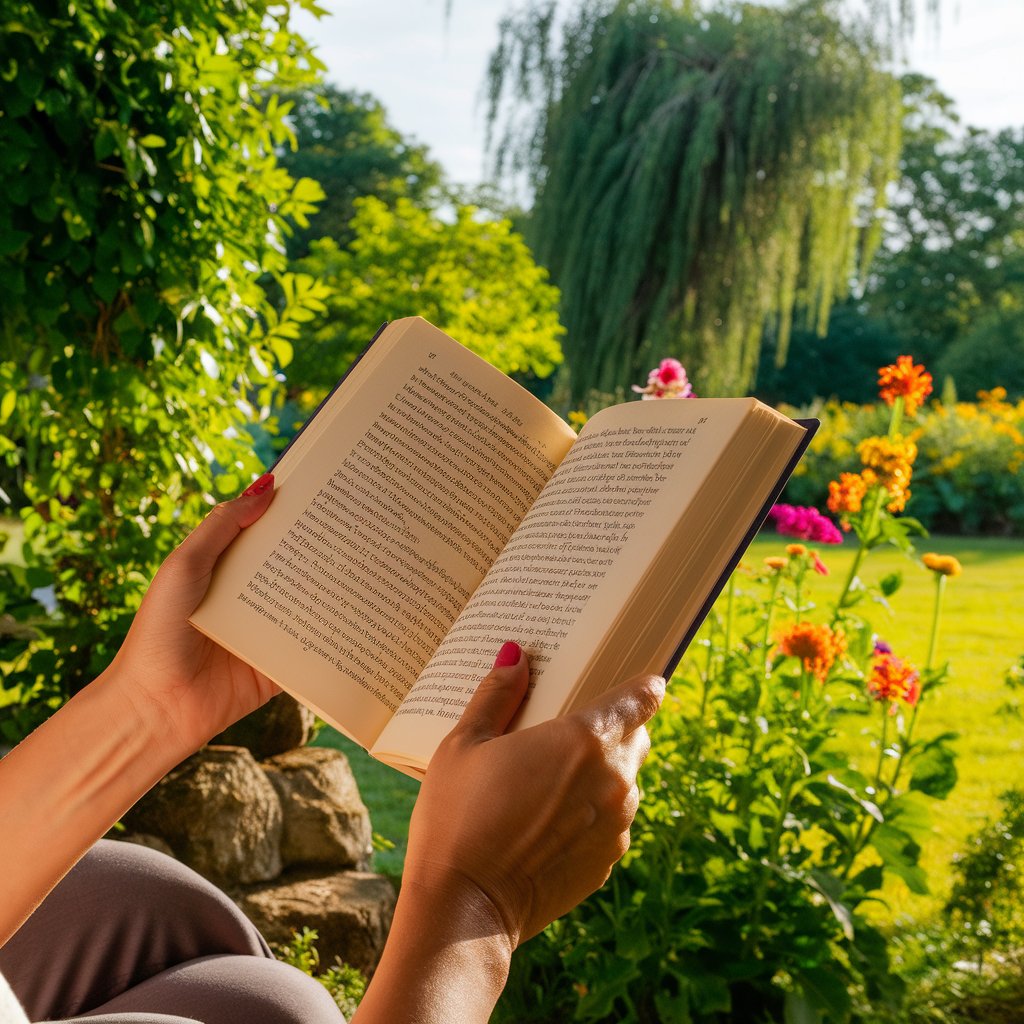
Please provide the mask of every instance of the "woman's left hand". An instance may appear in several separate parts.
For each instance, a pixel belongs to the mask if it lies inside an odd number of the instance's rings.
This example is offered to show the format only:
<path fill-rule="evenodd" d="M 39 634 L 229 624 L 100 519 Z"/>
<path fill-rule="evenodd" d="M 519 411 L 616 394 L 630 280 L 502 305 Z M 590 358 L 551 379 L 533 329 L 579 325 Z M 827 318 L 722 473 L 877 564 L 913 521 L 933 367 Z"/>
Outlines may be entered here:
<path fill-rule="evenodd" d="M 259 519 L 273 500 L 273 477 L 268 473 L 235 499 L 216 505 L 203 521 L 163 563 L 146 594 L 125 641 L 107 672 L 122 690 L 124 698 L 146 722 L 155 719 L 162 724 L 168 741 L 184 756 L 279 692 L 277 685 L 195 629 L 187 620 L 207 592 L 217 560 L 241 531 Z"/>

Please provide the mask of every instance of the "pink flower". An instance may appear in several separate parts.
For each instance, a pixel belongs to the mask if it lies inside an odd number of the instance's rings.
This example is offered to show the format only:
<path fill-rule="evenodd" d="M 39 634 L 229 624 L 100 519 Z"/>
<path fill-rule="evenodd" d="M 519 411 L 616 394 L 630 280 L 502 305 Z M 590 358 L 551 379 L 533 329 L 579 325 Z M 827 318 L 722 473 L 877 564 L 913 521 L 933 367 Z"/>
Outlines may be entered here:
<path fill-rule="evenodd" d="M 813 556 L 813 565 L 815 572 L 821 575 L 828 576 L 830 571 L 818 554 L 814 551 Z"/>
<path fill-rule="evenodd" d="M 657 368 L 650 370 L 646 387 L 633 385 L 631 390 L 642 395 L 644 400 L 670 398 L 691 398 L 695 397 L 685 369 L 679 361 L 673 358 L 665 358 Z"/>
<path fill-rule="evenodd" d="M 814 542 L 829 544 L 838 544 L 842 542 L 842 535 L 835 525 L 815 508 L 780 504 L 776 504 L 769 513 L 769 517 L 774 523 L 777 531 L 780 535 L 793 537 Z"/>

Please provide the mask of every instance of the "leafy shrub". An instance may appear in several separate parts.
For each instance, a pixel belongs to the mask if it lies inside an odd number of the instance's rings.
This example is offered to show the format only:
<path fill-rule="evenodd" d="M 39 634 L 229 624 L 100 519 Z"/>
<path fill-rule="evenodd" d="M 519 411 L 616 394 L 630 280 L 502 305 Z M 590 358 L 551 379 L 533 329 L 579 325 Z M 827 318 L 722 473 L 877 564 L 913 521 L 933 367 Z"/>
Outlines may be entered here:
<path fill-rule="evenodd" d="M 277 945 L 272 949 L 278 959 L 295 967 L 319 981 L 328 991 L 347 1020 L 351 1019 L 365 993 L 368 983 L 366 977 L 356 968 L 336 958 L 335 964 L 322 971 L 320 969 L 320 955 L 315 945 L 318 935 L 317 930 L 304 927 L 301 932 L 293 932 L 291 942 L 285 945 Z"/>
<path fill-rule="evenodd" d="M 288 361 L 299 324 L 322 308 L 323 287 L 306 276 L 287 274 L 282 238 L 314 209 L 322 190 L 310 179 L 293 180 L 276 162 L 275 149 L 290 139 L 286 106 L 270 93 L 311 82 L 320 66 L 288 21 L 296 8 L 315 9 L 311 0 L 214 5 L 192 0 L 129 4 L 79 0 L 74 4 L 12 0 L 0 14 L 0 163 L 6 184 L 0 195 L 0 455 L 4 470 L 0 499 L 23 519 L 25 574 L 11 566 L 0 573 L 0 608 L 17 623 L 4 625 L 0 661 L 5 736 L 16 740 L 110 663 L 157 565 L 218 498 L 232 495 L 261 468 L 246 428 L 257 420 L 272 424 L 279 386 L 273 371 Z M 39 625 L 40 605 L 25 599 L 26 589 L 52 585 L 56 612 Z M 275 307 L 263 285 L 275 277 L 285 298 Z"/>
<path fill-rule="evenodd" d="M 1008 403 L 1004 388 L 980 393 L 978 402 L 934 402 L 926 408 L 909 437 L 917 446 L 918 453 L 907 511 L 935 532 L 975 534 L 984 533 L 1024 535 L 1024 400 Z M 806 457 L 786 490 L 786 499 L 797 504 L 824 504 L 830 481 L 838 478 L 860 441 L 881 431 L 887 415 L 884 406 L 827 402 L 817 413 L 823 423 Z"/>

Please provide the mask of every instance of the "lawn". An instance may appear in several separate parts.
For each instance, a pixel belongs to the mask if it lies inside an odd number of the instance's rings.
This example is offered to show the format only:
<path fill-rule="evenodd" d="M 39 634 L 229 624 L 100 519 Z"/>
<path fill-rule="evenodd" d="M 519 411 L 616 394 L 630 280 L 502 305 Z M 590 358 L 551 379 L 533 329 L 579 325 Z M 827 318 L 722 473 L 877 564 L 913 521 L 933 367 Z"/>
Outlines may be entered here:
<path fill-rule="evenodd" d="M 939 908 L 951 858 L 967 837 L 996 809 L 998 794 L 1019 776 L 1024 740 L 1024 720 L 998 711 L 1013 698 L 1003 682 L 1006 671 L 1024 651 L 1024 542 L 1001 539 L 934 538 L 921 542 L 920 549 L 956 555 L 964 565 L 963 575 L 947 581 L 938 658 L 950 660 L 951 678 L 946 687 L 926 697 L 920 716 L 920 736 L 948 730 L 959 733 L 959 784 L 936 817 L 935 839 L 924 852 L 923 861 L 935 883 L 935 896 L 915 897 L 898 881 L 888 890 L 889 915 L 925 919 Z M 931 621 L 934 577 L 894 549 L 872 555 L 864 567 L 863 576 L 872 580 L 893 571 L 903 571 L 904 585 L 890 600 L 891 611 L 879 606 L 873 616 L 876 628 L 903 655 L 920 665 L 924 660 Z M 397 844 L 394 850 L 377 853 L 377 869 L 394 874 L 400 872 L 409 816 L 418 784 L 377 762 L 345 738 L 327 728 L 316 741 L 348 752 L 376 831 Z M 832 575 L 818 580 L 813 597 L 826 604 L 844 579 L 853 555 L 852 546 L 822 550 Z M 779 553 L 784 540 L 762 535 L 753 544 L 746 561 L 756 565 L 766 555 Z M 865 738 L 856 733 L 845 739 L 852 760 L 872 757 Z"/>

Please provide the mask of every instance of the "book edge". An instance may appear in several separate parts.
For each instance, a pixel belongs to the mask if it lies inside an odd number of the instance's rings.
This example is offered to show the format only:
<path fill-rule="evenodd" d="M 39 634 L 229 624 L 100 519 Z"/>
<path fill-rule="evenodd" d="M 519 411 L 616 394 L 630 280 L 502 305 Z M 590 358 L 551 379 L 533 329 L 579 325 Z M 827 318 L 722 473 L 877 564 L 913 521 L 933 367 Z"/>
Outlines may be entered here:
<path fill-rule="evenodd" d="M 765 521 L 796 467 L 802 458 L 820 425 L 820 421 L 815 418 L 803 418 L 792 421 L 804 427 L 805 431 L 792 456 L 783 469 L 778 479 L 718 578 L 713 585 L 705 602 L 701 607 L 664 668 L 662 675 L 667 679 L 671 677 L 690 644 L 751 543 Z"/>

